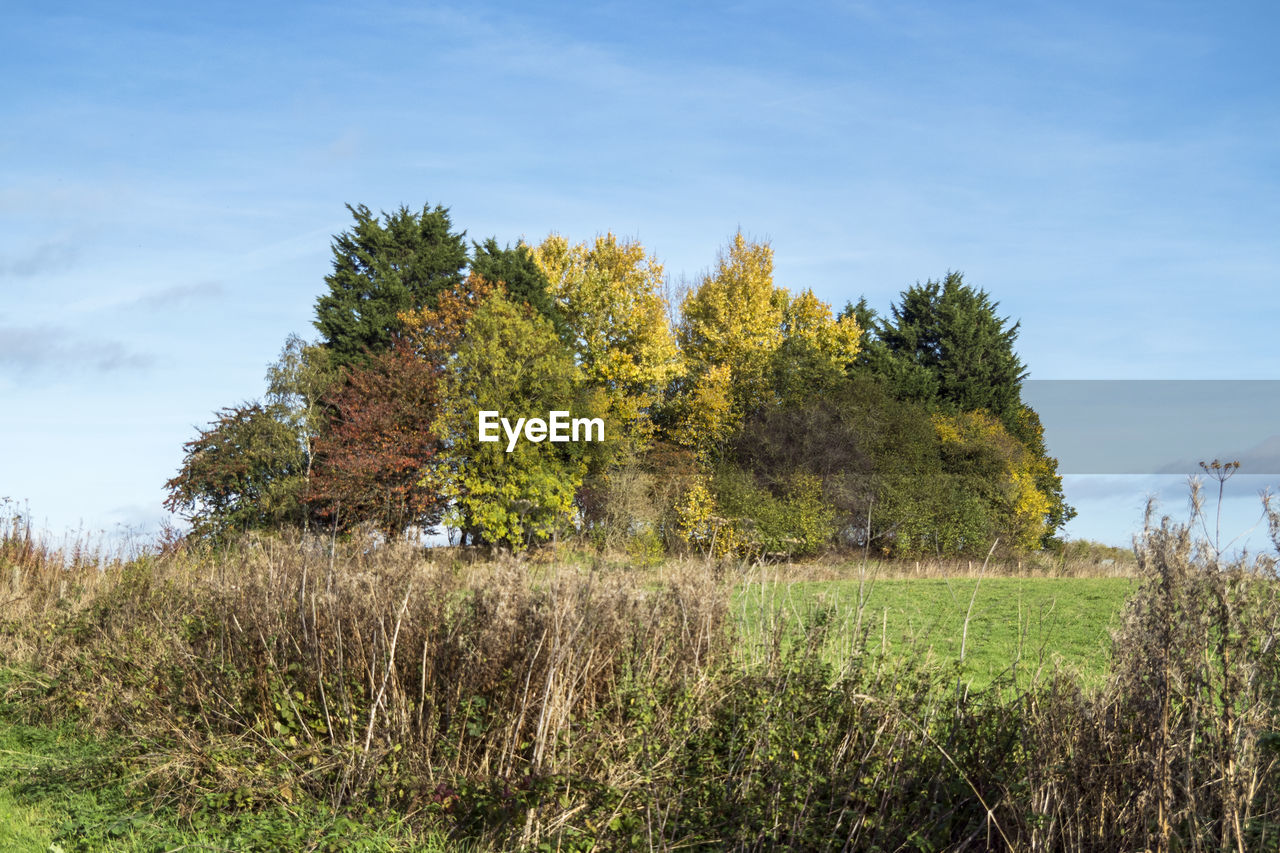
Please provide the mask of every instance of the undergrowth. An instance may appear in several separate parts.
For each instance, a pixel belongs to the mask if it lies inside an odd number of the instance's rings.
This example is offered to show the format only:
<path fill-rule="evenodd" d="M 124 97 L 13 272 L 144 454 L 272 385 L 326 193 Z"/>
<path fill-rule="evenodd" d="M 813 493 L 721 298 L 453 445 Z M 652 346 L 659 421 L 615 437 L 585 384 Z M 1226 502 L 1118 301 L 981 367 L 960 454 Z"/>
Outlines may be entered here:
<path fill-rule="evenodd" d="M 146 839 L 149 825 L 181 826 L 228 849 L 398 849 L 396 843 L 538 850 L 1226 850 L 1275 847 L 1280 805 L 1280 663 L 1274 654 L 1280 607 L 1273 561 L 1227 559 L 1193 537 L 1190 526 L 1152 520 L 1135 548 L 1141 580 L 1113 642 L 1113 659 L 1101 686 L 1049 669 L 1028 684 L 999 680 L 975 690 L 959 666 L 882 651 L 862 623 L 852 634 L 837 614 L 812 611 L 802 623 L 781 618 L 744 653 L 724 570 L 707 562 L 672 563 L 641 575 L 616 566 L 454 561 L 451 554 L 367 543 L 253 538 L 214 553 L 176 548 L 97 564 L 30 556 L 40 549 L 0 544 L 13 587 L 0 612 L 7 712 L 15 732 L 50 731 L 67 726 L 110 747 L 6 771 L 9 791 L 20 798 L 81 802 L 55 840 L 66 849 L 97 849 L 111 834 Z M 94 800 L 81 800 L 84 778 L 101 780 Z"/>

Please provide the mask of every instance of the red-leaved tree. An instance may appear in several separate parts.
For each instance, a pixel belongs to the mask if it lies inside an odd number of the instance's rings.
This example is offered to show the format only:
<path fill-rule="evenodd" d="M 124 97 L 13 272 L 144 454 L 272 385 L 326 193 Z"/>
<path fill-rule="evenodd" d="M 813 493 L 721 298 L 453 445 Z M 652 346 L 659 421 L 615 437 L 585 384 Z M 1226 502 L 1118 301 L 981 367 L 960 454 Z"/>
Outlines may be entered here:
<path fill-rule="evenodd" d="M 431 427 L 436 414 L 438 366 L 419 357 L 405 342 L 397 342 L 392 348 L 372 356 L 366 366 L 351 369 L 342 385 L 328 399 L 332 414 L 329 428 L 316 440 L 316 460 L 310 500 L 320 516 L 344 531 L 364 522 L 372 523 L 389 538 L 397 538 L 411 525 L 429 528 L 439 522 L 445 505 L 434 469 L 440 444 Z"/>

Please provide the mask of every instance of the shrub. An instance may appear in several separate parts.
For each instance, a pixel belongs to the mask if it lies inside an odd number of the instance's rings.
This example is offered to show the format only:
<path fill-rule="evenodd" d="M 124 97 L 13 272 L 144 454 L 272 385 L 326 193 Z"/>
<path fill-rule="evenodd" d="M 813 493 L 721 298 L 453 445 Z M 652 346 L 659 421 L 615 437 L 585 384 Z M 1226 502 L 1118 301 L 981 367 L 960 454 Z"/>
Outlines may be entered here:
<path fill-rule="evenodd" d="M 739 551 L 794 556 L 815 554 L 830 542 L 834 533 L 836 511 L 826 503 L 821 480 L 813 475 L 797 475 L 788 484 L 785 492 L 779 496 L 756 484 L 750 474 L 730 466 L 722 466 L 716 473 L 714 480 L 716 505 L 721 513 L 726 516 L 736 533 Z"/>

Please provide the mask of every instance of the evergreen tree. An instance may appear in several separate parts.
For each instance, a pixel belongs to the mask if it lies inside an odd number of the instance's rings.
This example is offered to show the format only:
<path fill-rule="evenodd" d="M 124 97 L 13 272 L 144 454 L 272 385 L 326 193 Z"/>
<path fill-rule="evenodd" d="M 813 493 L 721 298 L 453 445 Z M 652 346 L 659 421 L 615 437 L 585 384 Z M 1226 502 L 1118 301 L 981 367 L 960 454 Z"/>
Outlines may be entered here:
<path fill-rule="evenodd" d="M 550 282 L 527 245 L 521 244 L 514 246 L 500 247 L 495 238 L 490 237 L 483 243 L 473 243 L 474 249 L 471 272 L 492 283 L 504 285 L 507 297 L 517 303 L 525 303 L 551 322 L 563 337 L 567 333 L 567 326 L 550 293 Z"/>
<path fill-rule="evenodd" d="M 894 386 L 904 386 L 907 398 L 920 398 L 932 392 L 940 405 L 958 411 L 987 410 L 1002 419 L 1010 429 L 1016 425 L 1020 404 L 1020 385 L 1027 373 L 1013 347 L 1020 326 L 996 315 L 997 306 L 984 291 L 964 284 L 961 273 L 951 272 L 942 282 L 930 281 L 904 291 L 899 305 L 892 306 L 892 316 L 881 321 L 878 337 L 891 357 L 877 367 Z M 930 384 L 919 369 L 933 378 Z"/>
<path fill-rule="evenodd" d="M 878 324 L 878 340 L 868 348 L 865 366 L 888 386 L 899 399 L 923 403 L 954 413 L 985 411 L 998 418 L 1005 430 L 1025 447 L 1033 461 L 1025 474 L 1046 501 L 1044 545 L 1052 544 L 1054 534 L 1076 513 L 1065 501 L 1055 459 L 1048 455 L 1038 415 L 1021 401 L 1021 383 L 1028 372 L 1014 350 L 1019 325 L 997 315 L 998 304 L 984 291 L 964 284 L 961 273 L 950 272 L 941 283 L 932 280 L 904 291 L 899 305 L 892 306 L 892 315 Z M 849 311 L 867 310 L 862 302 Z"/>
<path fill-rule="evenodd" d="M 438 205 L 433 209 L 425 205 L 419 214 L 403 206 L 392 214 L 373 215 L 367 207 L 346 205 L 356 221 L 353 227 L 333 238 L 333 271 L 325 280 L 330 291 L 317 299 L 315 325 L 339 366 L 365 361 L 366 355 L 389 349 L 393 334 L 400 329 L 399 313 L 434 304 L 434 297 L 442 290 L 459 284 L 468 259 L 463 233 L 452 233 L 448 210 Z"/>

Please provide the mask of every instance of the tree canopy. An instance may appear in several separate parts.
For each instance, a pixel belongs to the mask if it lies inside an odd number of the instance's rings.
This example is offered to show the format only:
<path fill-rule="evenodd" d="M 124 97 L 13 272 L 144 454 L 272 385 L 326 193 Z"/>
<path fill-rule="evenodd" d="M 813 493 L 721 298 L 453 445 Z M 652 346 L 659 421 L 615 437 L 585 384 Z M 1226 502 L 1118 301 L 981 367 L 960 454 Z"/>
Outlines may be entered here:
<path fill-rule="evenodd" d="M 333 272 L 324 279 L 329 290 L 317 298 L 315 324 L 323 342 L 332 352 L 337 364 L 346 365 L 364 360 L 366 355 L 390 348 L 393 336 L 400 328 L 399 314 L 433 303 L 436 294 L 461 282 L 468 258 L 463 232 L 454 233 L 447 208 L 424 206 L 420 213 L 403 206 L 394 212 L 377 217 L 364 205 L 347 206 L 355 221 L 353 227 L 332 238 Z"/>
<path fill-rule="evenodd" d="M 772 247 L 736 233 L 673 313 L 663 265 L 637 241 L 606 234 L 577 244 L 554 233 L 536 246 L 488 239 L 468 247 L 441 206 L 374 215 L 364 205 L 348 207 L 355 224 L 332 240 L 333 268 L 315 305 L 318 343 L 292 336 L 269 373 L 265 399 L 225 410 L 191 442 L 166 504 L 191 520 L 195 534 L 218 539 L 243 529 L 321 523 L 339 533 L 370 525 L 388 538 L 444 521 L 473 543 L 524 548 L 564 534 L 643 555 L 655 548 L 735 555 L 804 554 L 851 544 L 891 554 L 979 554 L 996 539 L 1010 552 L 1049 546 L 1071 515 L 1037 414 L 1020 400 L 1026 368 L 1015 349 L 1020 324 L 998 314 L 999 304 L 956 272 L 907 288 L 882 316 L 863 298 L 837 314 L 811 290 L 775 284 Z M 481 441 L 477 424 L 482 410 L 516 421 L 562 411 L 606 425 L 599 442 Z"/>
<path fill-rule="evenodd" d="M 1009 422 L 1015 418 L 1020 401 L 1020 385 L 1028 372 L 1013 348 L 1020 324 L 997 316 L 998 303 L 992 301 L 986 292 L 964 284 L 962 273 L 949 272 L 941 282 L 931 280 L 905 290 L 878 329 L 878 338 L 892 358 L 901 363 L 889 371 L 901 381 L 912 374 L 912 368 L 920 368 L 931 381 L 918 381 L 912 391 L 921 395 L 932 392 L 937 401 L 960 411 L 986 410 Z"/>

